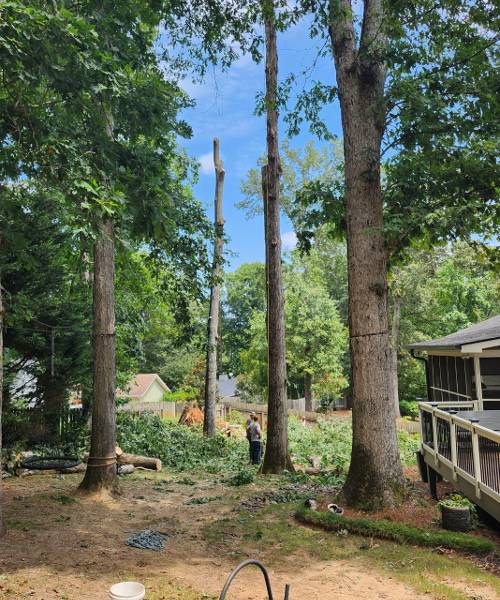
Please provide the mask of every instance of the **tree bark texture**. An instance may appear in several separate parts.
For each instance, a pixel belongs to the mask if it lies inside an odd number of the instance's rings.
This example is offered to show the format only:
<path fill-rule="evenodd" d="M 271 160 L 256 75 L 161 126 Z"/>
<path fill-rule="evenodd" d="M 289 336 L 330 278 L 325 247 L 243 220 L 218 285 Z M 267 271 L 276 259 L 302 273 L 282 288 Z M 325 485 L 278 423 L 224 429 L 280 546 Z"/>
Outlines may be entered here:
<path fill-rule="evenodd" d="M 385 118 L 384 87 L 386 72 L 381 51 L 386 45 L 383 0 L 371 0 L 365 3 L 360 42 L 357 48 L 350 0 L 330 0 L 330 35 L 335 63 L 344 138 L 346 219 L 347 225 L 350 348 L 352 365 L 353 420 L 353 434 L 351 463 L 344 489 L 345 498 L 349 505 L 371 507 L 393 504 L 403 481 L 396 431 L 394 405 L 388 393 L 389 349 L 388 345 L 386 254 L 383 233 L 383 209 L 380 178 L 380 150 Z"/>
<path fill-rule="evenodd" d="M 103 491 L 115 491 L 117 485 L 116 464 L 116 425 L 115 384 L 115 319 L 114 274 L 115 267 L 113 222 L 109 219 L 100 224 L 98 236 L 94 244 L 93 326 L 93 398 L 91 444 L 87 470 L 79 490 L 91 493 Z"/>
<path fill-rule="evenodd" d="M 284 297 L 282 277 L 279 192 L 280 168 L 278 142 L 277 79 L 278 63 L 273 4 L 263 4 L 265 12 L 266 64 L 265 71 L 266 81 L 267 131 L 267 163 L 265 187 L 266 228 L 265 235 L 267 266 L 267 326 L 268 348 L 268 415 L 267 440 L 262 472 L 278 474 L 290 466 L 288 454 L 287 389 L 284 307 Z"/>
<path fill-rule="evenodd" d="M 312 384 L 312 375 L 306 372 L 304 375 L 304 388 L 305 408 L 306 412 L 313 412 Z"/>
<path fill-rule="evenodd" d="M 390 355 L 389 378 L 389 394 L 395 410 L 396 417 L 400 417 L 398 382 L 398 357 L 399 335 L 399 330 L 401 306 L 401 297 L 395 293 L 393 296 L 393 304 L 392 319 L 390 341 Z"/>
<path fill-rule="evenodd" d="M 4 310 L 2 291 L 1 278 L 0 279 L 0 537 L 2 536 L 5 530 L 3 518 L 3 509 L 2 489 L 3 485 L 2 474 L 2 463 L 1 459 L 2 443 L 2 420 L 3 398 L 3 332 Z"/>
<path fill-rule="evenodd" d="M 225 173 L 219 153 L 219 139 L 215 138 L 213 144 L 213 151 L 216 181 L 215 188 L 215 240 L 212 273 L 212 282 L 208 326 L 206 362 L 204 420 L 203 430 L 205 435 L 211 437 L 216 434 L 216 406 L 217 384 L 217 352 L 219 337 L 219 321 L 221 286 L 220 281 L 222 273 L 223 233 L 224 222 L 222 211 L 223 188 Z"/>

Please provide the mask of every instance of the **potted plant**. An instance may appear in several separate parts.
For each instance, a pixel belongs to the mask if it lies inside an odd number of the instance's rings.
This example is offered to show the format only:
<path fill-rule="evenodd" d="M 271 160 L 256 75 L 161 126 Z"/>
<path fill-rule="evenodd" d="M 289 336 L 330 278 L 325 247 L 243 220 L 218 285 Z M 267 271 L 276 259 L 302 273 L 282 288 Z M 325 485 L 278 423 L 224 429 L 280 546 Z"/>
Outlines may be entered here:
<path fill-rule="evenodd" d="M 442 527 L 452 531 L 467 531 L 471 529 L 473 524 L 473 519 L 476 514 L 476 509 L 474 504 L 465 497 L 459 494 L 454 494 L 438 502 L 441 511 L 442 521 Z"/>

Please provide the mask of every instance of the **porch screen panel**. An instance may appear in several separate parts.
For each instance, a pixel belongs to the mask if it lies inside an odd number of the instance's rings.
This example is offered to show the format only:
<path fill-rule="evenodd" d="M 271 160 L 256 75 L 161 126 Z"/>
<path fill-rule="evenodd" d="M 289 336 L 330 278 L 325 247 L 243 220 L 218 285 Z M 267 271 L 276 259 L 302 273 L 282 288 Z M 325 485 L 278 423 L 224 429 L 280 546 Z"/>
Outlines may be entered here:
<path fill-rule="evenodd" d="M 434 402 L 438 402 L 442 401 L 442 394 L 440 390 L 441 386 L 439 356 L 429 356 L 429 366 L 430 382 L 432 398 L 431 396 L 430 400 Z"/>
<path fill-rule="evenodd" d="M 456 391 L 463 396 L 469 395 L 468 393 L 466 381 L 466 370 L 465 361 L 461 357 L 457 357 L 456 360 L 457 389 Z"/>
<path fill-rule="evenodd" d="M 448 373 L 448 357 L 444 356 L 440 356 L 439 358 L 441 387 L 442 391 L 442 400 L 448 403 L 449 399 L 449 394 L 444 390 L 448 390 L 448 382 L 449 378 Z"/>

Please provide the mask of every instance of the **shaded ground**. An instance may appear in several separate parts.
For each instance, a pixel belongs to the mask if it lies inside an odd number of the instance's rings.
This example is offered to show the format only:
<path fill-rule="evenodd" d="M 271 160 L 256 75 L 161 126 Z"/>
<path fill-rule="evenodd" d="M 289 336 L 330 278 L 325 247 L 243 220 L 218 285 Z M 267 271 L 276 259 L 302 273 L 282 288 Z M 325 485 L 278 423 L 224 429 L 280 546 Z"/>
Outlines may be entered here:
<path fill-rule="evenodd" d="M 4 484 L 5 517 L 10 530 L 0 542 L 0 600 L 31 598 L 38 600 L 96 600 L 106 598 L 109 585 L 120 580 L 133 579 L 144 582 L 148 589 L 147 600 L 208 600 L 218 597 L 226 576 L 239 561 L 249 557 L 258 557 L 270 566 L 276 595 L 281 598 L 285 582 L 291 583 L 291 600 L 412 599 L 493 600 L 500 597 L 500 580 L 463 557 L 382 542 L 372 543 L 369 549 L 359 548 L 367 542 L 355 536 L 340 536 L 310 529 L 297 524 L 293 518 L 293 505 L 272 505 L 256 512 L 236 510 L 242 499 L 265 488 L 275 487 L 278 481 L 267 479 L 257 485 L 234 488 L 223 485 L 217 476 L 184 476 L 165 472 L 135 475 L 122 479 L 123 494 L 117 502 L 107 503 L 75 499 L 70 495 L 79 482 L 79 476 L 40 475 L 6 480 Z M 130 534 L 146 528 L 158 529 L 171 535 L 164 552 L 158 553 L 130 548 L 123 543 Z M 230 597 L 235 600 L 260 600 L 266 597 L 260 578 L 250 571 L 238 581 Z M 210 499 L 205 504 L 185 504 L 194 498 Z"/>

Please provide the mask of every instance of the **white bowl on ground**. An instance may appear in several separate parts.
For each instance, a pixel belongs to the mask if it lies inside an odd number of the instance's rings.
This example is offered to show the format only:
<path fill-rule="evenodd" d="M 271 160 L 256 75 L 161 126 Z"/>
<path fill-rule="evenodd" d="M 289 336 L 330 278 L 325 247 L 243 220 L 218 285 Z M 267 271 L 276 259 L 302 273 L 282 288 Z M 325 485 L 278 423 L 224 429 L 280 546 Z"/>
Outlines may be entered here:
<path fill-rule="evenodd" d="M 145 596 L 145 587 L 141 583 L 135 582 L 122 582 L 112 586 L 109 591 L 109 596 L 110 600 L 142 600 Z"/>

